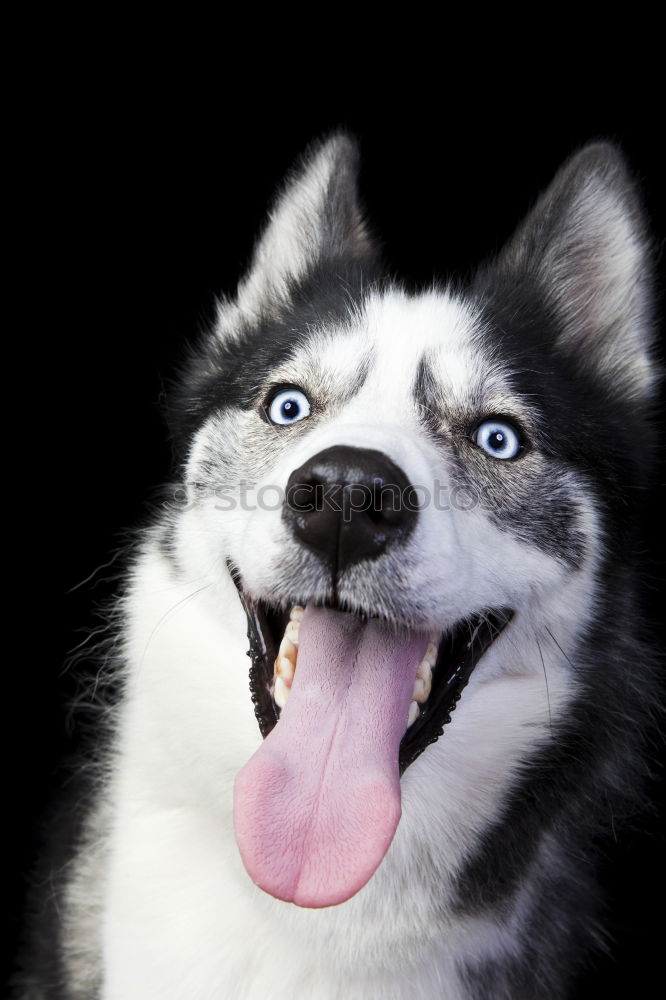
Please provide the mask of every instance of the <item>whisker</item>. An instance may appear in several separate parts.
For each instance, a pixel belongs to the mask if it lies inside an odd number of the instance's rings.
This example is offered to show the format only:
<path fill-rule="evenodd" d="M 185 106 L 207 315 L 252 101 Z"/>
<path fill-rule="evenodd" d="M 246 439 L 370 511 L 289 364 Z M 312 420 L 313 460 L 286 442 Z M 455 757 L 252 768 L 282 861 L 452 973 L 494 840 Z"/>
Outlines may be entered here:
<path fill-rule="evenodd" d="M 545 682 L 548 705 L 549 723 L 549 727 L 552 733 L 553 726 L 552 725 L 552 716 L 550 699 L 548 678 L 543 654 L 538 637 L 535 632 L 535 638 L 540 655 Z"/>
<path fill-rule="evenodd" d="M 147 654 L 150 645 L 157 631 L 170 615 L 184 605 L 189 602 L 202 592 L 212 586 L 212 582 L 210 581 L 178 601 L 163 614 L 150 633 L 136 671 L 136 676 L 139 672 Z"/>
<path fill-rule="evenodd" d="M 93 579 L 99 572 L 113 565 L 120 555 L 124 554 L 126 550 L 125 547 L 120 547 L 113 555 L 111 559 L 96 568 L 84 579 L 67 590 L 66 593 L 70 594 L 77 590 Z"/>
<path fill-rule="evenodd" d="M 573 667 L 574 665 L 561 646 L 553 634 L 548 626 L 544 626 L 549 635 L 569 664 Z"/>

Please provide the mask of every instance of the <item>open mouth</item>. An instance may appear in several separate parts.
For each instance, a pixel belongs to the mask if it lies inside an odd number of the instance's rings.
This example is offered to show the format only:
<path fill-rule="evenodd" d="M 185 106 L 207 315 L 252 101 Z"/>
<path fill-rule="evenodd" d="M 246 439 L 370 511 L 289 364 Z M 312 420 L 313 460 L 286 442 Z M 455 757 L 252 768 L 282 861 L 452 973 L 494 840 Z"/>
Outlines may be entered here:
<path fill-rule="evenodd" d="M 237 840 L 246 869 L 260 887 L 280 899 L 309 907 L 330 906 L 351 898 L 373 874 L 389 847 L 401 815 L 400 778 L 408 766 L 441 735 L 477 663 L 513 616 L 508 609 L 485 609 L 440 634 L 417 628 L 398 628 L 377 617 L 361 615 L 304 601 L 284 611 L 245 594 L 237 572 L 230 568 L 247 615 L 250 659 L 250 693 L 264 743 L 236 777 L 234 815 Z"/>
<path fill-rule="evenodd" d="M 440 737 L 478 661 L 512 618 L 513 612 L 508 609 L 495 609 L 482 612 L 465 619 L 452 629 L 436 634 L 430 633 L 426 652 L 418 666 L 403 737 L 399 749 L 399 763 L 400 775 L 430 745 Z M 304 611 L 303 605 L 293 605 L 289 612 L 272 608 L 265 602 L 252 600 L 242 589 L 238 572 L 233 570 L 232 575 L 247 617 L 250 665 L 250 692 L 261 734 L 265 738 L 277 724 L 288 697 L 297 667 L 300 625 Z"/>

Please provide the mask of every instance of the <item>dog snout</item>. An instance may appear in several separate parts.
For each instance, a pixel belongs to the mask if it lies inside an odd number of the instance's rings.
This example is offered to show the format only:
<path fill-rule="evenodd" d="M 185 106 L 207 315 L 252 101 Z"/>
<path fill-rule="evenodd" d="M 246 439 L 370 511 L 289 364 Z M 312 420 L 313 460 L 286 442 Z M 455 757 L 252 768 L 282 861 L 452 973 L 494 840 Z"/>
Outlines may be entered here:
<path fill-rule="evenodd" d="M 416 492 L 403 471 L 389 458 L 380 451 L 335 445 L 315 455 L 292 473 L 288 480 L 283 516 L 298 541 L 326 561 L 333 573 L 339 573 L 353 563 L 379 556 L 391 546 L 405 539 L 414 528 L 419 506 Z"/>

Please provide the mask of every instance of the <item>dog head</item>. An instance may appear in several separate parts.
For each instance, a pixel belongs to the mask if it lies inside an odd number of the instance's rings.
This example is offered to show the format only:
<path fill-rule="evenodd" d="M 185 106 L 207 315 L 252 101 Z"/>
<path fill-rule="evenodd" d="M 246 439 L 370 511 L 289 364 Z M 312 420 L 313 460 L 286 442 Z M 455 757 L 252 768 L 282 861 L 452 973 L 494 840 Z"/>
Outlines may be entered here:
<path fill-rule="evenodd" d="M 315 907 L 341 902 L 363 887 L 383 858 L 395 833 L 410 775 L 430 768 L 450 787 L 447 768 L 468 768 L 481 813 L 520 763 L 544 741 L 572 698 L 580 635 L 605 612 L 599 584 L 610 550 L 622 564 L 628 489 L 641 484 L 645 411 L 653 389 L 648 248 L 636 195 L 620 153 L 608 143 L 591 144 L 570 158 L 504 249 L 463 288 L 441 285 L 413 294 L 385 276 L 378 250 L 361 214 L 357 190 L 357 148 L 348 135 L 336 134 L 310 149 L 281 192 L 234 299 L 219 302 L 216 324 L 192 355 L 175 400 L 189 505 L 177 515 L 175 551 L 181 566 L 214 582 L 233 576 L 248 615 L 253 657 L 251 688 L 263 744 L 236 781 L 235 822 L 242 858 L 255 881 L 276 897 Z M 455 838 L 464 804 L 451 802 L 440 823 Z"/>

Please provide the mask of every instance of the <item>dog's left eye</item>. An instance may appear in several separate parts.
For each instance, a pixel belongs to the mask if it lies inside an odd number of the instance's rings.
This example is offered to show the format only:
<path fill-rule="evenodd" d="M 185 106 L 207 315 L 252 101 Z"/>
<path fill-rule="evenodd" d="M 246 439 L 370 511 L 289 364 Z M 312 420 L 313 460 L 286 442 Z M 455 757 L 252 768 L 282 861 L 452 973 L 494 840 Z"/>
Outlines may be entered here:
<path fill-rule="evenodd" d="M 480 424 L 471 436 L 474 443 L 492 457 L 498 459 L 511 459 L 516 457 L 522 449 L 521 439 L 519 433 L 510 423 L 500 420 L 490 419 Z"/>
<path fill-rule="evenodd" d="M 269 419 L 272 423 L 280 425 L 292 424 L 309 416 L 310 412 L 310 403 L 306 395 L 298 389 L 286 389 L 277 393 L 270 402 L 267 409 Z"/>

